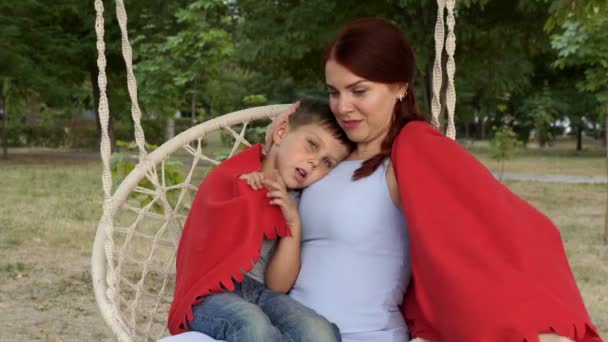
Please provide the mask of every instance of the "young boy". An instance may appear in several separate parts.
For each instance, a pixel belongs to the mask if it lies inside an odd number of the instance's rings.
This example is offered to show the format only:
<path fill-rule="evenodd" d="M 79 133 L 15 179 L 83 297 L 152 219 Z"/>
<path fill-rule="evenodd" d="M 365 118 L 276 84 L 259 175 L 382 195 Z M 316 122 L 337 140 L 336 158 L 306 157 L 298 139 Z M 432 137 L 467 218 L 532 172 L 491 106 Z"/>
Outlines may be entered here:
<path fill-rule="evenodd" d="M 324 318 L 286 295 L 296 280 L 300 266 L 301 223 L 296 204 L 287 191 L 305 188 L 323 177 L 340 162 L 347 157 L 354 147 L 340 128 L 326 101 L 303 100 L 288 120 L 278 123 L 273 129 L 272 138 L 264 155 L 261 145 L 252 146 L 222 163 L 205 178 L 198 191 L 182 233 L 177 254 L 177 270 L 175 294 L 169 317 L 169 330 L 173 335 L 189 330 L 199 331 L 216 339 L 231 341 L 340 341 L 339 329 Z"/>

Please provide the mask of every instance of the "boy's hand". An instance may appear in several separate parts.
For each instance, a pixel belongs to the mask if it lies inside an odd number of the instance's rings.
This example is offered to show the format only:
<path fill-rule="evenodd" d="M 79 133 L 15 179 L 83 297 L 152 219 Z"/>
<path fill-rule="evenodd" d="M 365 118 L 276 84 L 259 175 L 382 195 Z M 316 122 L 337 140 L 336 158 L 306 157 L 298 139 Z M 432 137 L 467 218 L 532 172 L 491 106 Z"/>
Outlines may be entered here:
<path fill-rule="evenodd" d="M 251 172 L 253 173 L 244 174 L 239 177 L 240 179 L 245 181 L 253 190 L 258 190 L 262 189 L 264 185 L 263 185 L 262 181 L 264 180 L 264 176 L 263 173 L 259 172 Z"/>
<path fill-rule="evenodd" d="M 268 190 L 267 197 L 271 198 L 270 203 L 272 205 L 276 205 L 280 207 L 287 224 L 292 230 L 296 229 L 300 229 L 301 222 L 297 206 L 294 200 L 291 198 L 283 181 L 275 171 L 273 179 L 266 178 L 262 179 L 262 183 Z"/>

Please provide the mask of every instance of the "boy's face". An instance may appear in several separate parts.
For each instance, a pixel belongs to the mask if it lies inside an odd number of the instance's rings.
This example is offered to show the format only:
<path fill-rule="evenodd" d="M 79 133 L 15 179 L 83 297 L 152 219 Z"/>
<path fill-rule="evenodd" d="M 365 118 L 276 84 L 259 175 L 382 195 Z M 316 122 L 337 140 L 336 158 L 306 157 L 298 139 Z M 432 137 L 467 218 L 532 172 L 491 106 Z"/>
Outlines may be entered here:
<path fill-rule="evenodd" d="M 277 149 L 276 168 L 288 189 L 300 189 L 309 186 L 323 177 L 340 162 L 348 156 L 350 150 L 320 124 L 310 124 L 291 129 L 286 123 L 283 127 L 278 127 L 273 136 L 273 142 Z"/>

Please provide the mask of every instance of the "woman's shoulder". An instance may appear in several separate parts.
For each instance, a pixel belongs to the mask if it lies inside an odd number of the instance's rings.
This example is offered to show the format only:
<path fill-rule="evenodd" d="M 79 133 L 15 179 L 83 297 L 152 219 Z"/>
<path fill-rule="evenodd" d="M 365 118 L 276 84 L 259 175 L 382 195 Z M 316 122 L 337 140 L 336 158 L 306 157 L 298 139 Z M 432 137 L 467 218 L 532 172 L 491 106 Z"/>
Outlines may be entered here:
<path fill-rule="evenodd" d="M 406 124 L 401 130 L 399 134 L 398 139 L 403 139 L 408 137 L 417 136 L 442 136 L 442 134 L 428 122 L 420 120 L 415 120 L 417 121 L 412 121 Z"/>
<path fill-rule="evenodd" d="M 440 144 L 444 144 L 446 139 L 444 135 L 428 122 L 424 121 L 411 121 L 404 126 L 395 140 L 393 145 L 393 149 L 398 148 L 402 148 L 406 146 L 411 146 L 417 148 L 423 146 L 427 147 L 431 145 Z"/>
<path fill-rule="evenodd" d="M 405 125 L 394 142 L 392 148 L 391 158 L 394 164 L 404 163 L 408 164 L 413 157 L 417 164 L 423 162 L 445 164 L 449 164 L 455 162 L 462 162 L 462 158 L 473 158 L 470 154 L 454 140 L 446 136 L 430 124 L 424 121 L 412 121 Z"/>

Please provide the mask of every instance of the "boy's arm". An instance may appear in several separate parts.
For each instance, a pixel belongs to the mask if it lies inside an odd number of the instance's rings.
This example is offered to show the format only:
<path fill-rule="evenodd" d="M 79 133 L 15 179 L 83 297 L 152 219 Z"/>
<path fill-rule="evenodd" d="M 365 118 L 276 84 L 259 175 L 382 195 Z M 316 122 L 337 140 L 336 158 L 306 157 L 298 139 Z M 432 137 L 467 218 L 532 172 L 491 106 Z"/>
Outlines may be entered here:
<path fill-rule="evenodd" d="M 291 289 L 299 273 L 300 266 L 301 221 L 296 202 L 287 191 L 285 185 L 279 177 L 275 177 L 275 180 L 269 179 L 264 179 L 263 183 L 269 191 L 267 195 L 270 199 L 270 204 L 280 206 L 288 226 L 291 230 L 291 235 L 279 239 L 276 250 L 271 258 L 265 273 L 265 282 L 267 287 L 274 291 L 286 293 Z"/>
<path fill-rule="evenodd" d="M 265 273 L 265 282 L 267 287 L 272 290 L 278 292 L 287 293 L 292 287 L 299 273 L 301 263 L 300 256 L 301 230 L 301 225 L 298 221 L 297 225 L 290 225 L 292 235 L 281 238 L 278 241 L 276 249 L 269 263 Z"/>

